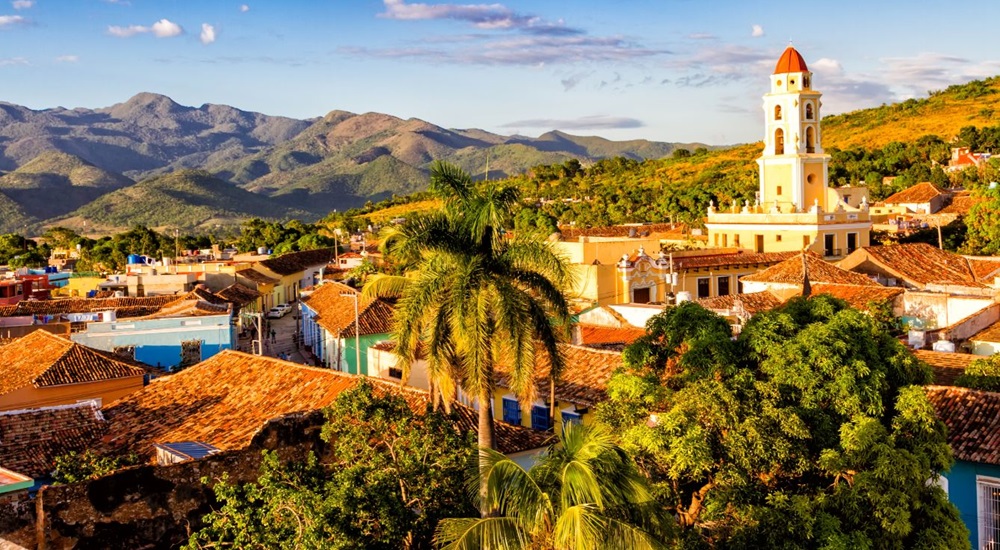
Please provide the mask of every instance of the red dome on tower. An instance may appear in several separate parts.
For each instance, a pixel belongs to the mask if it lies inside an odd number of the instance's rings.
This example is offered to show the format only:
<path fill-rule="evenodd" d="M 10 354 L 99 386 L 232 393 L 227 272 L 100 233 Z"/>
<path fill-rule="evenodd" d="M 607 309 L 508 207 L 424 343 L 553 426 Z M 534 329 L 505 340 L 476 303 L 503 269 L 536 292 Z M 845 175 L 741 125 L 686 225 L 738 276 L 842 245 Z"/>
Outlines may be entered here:
<path fill-rule="evenodd" d="M 773 74 L 777 74 L 803 72 L 808 72 L 806 64 L 802 56 L 792 46 L 788 46 L 779 59 L 776 66 Z"/>

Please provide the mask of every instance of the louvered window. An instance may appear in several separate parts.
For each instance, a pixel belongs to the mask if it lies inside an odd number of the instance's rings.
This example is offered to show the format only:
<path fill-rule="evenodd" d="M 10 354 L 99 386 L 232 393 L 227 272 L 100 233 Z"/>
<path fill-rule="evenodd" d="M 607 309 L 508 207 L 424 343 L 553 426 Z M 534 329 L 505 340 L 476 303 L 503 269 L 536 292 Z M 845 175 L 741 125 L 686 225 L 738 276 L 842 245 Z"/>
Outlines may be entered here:
<path fill-rule="evenodd" d="M 531 411 L 532 428 L 536 430 L 548 430 L 550 427 L 550 410 L 548 406 L 534 405 Z"/>
<path fill-rule="evenodd" d="M 982 550 L 1000 550 L 1000 479 L 978 477 L 977 482 L 979 547 Z"/>
<path fill-rule="evenodd" d="M 521 412 L 520 405 L 516 399 L 505 397 L 502 399 L 503 411 L 503 421 L 515 425 L 521 425 Z"/>

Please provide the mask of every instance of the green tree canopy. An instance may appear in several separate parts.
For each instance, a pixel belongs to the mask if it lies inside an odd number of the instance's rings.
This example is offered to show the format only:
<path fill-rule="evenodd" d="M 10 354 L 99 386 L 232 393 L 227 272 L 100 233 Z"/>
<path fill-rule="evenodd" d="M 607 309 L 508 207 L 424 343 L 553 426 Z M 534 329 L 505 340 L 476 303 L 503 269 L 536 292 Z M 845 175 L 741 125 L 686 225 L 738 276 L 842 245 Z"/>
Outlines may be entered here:
<path fill-rule="evenodd" d="M 341 395 L 328 412 L 323 437 L 330 445 L 329 459 L 319 460 L 313 454 L 303 463 L 282 463 L 275 454 L 266 452 L 258 483 L 234 484 L 222 479 L 212 487 L 220 506 L 205 517 L 205 527 L 191 537 L 187 548 L 230 546 L 241 548 L 376 549 L 430 548 L 434 528 L 442 517 L 464 517 L 474 511 L 464 489 L 464 474 L 473 462 L 474 448 L 471 438 L 460 435 L 452 418 L 432 411 L 417 416 L 401 396 L 379 395 L 371 385 L 364 382 Z"/>
<path fill-rule="evenodd" d="M 754 316 L 734 342 L 726 323 L 691 302 L 669 309 L 649 322 L 649 334 L 625 350 L 626 369 L 614 376 L 609 386 L 610 401 L 598 408 L 598 418 L 609 423 L 654 482 L 659 499 L 668 503 L 684 530 L 684 544 L 691 547 L 744 548 L 968 548 L 967 533 L 954 507 L 932 480 L 952 464 L 944 428 L 918 385 L 930 382 L 929 369 L 920 363 L 878 322 L 828 296 L 792 299 L 784 307 Z"/>

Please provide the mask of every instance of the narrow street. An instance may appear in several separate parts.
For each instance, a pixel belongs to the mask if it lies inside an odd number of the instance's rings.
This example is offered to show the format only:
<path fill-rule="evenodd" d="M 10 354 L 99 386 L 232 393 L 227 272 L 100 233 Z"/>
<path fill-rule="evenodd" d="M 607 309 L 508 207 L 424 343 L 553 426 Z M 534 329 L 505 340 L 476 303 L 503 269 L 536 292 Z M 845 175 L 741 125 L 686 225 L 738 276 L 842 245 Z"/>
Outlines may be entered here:
<path fill-rule="evenodd" d="M 293 303 L 293 310 L 283 317 L 275 319 L 264 318 L 262 322 L 264 330 L 263 347 L 263 355 L 273 357 L 283 357 L 287 360 L 301 364 L 311 364 L 311 355 L 305 352 L 296 344 L 295 339 L 297 330 L 298 304 Z M 255 329 L 248 338 L 239 338 L 239 350 L 249 353 L 253 353 L 252 341 L 257 337 Z"/>

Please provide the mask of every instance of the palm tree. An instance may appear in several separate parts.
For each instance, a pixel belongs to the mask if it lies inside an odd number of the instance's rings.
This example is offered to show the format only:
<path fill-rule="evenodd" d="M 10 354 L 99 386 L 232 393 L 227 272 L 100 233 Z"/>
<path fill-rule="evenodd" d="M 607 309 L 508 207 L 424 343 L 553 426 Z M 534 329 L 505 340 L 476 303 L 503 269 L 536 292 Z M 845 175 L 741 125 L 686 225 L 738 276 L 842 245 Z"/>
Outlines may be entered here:
<path fill-rule="evenodd" d="M 428 361 L 428 372 L 435 404 L 449 405 L 458 386 L 479 400 L 479 445 L 483 448 L 495 448 L 492 407 L 496 365 L 502 365 L 508 370 L 512 391 L 523 401 L 535 400 L 534 357 L 538 348 L 549 357 L 554 375 L 559 373 L 564 362 L 557 344 L 568 330 L 569 310 L 563 291 L 569 283 L 568 265 L 546 242 L 523 235 L 509 237 L 502 231 L 519 199 L 516 189 L 489 182 L 478 189 L 466 173 L 450 164 L 437 162 L 431 166 L 431 190 L 446 201 L 442 211 L 415 217 L 401 226 L 389 229 L 383 236 L 383 250 L 408 272 L 405 276 L 376 276 L 365 286 L 364 293 L 370 296 L 398 296 L 393 337 L 405 379 L 420 348 Z"/>
<path fill-rule="evenodd" d="M 674 537 L 674 525 L 662 506 L 652 499 L 646 478 L 637 469 L 631 458 L 613 442 L 611 434 L 604 428 L 569 424 L 562 432 L 559 442 L 551 447 L 536 465 L 527 471 L 511 459 L 493 450 L 483 449 L 479 452 L 488 465 L 474 484 L 488 486 L 486 498 L 478 500 L 482 518 L 451 518 L 441 520 L 436 530 L 435 543 L 448 550 L 467 550 L 480 549 L 503 550 L 543 548 L 584 550 L 595 549 L 649 549 L 666 547 L 666 541 Z"/>

